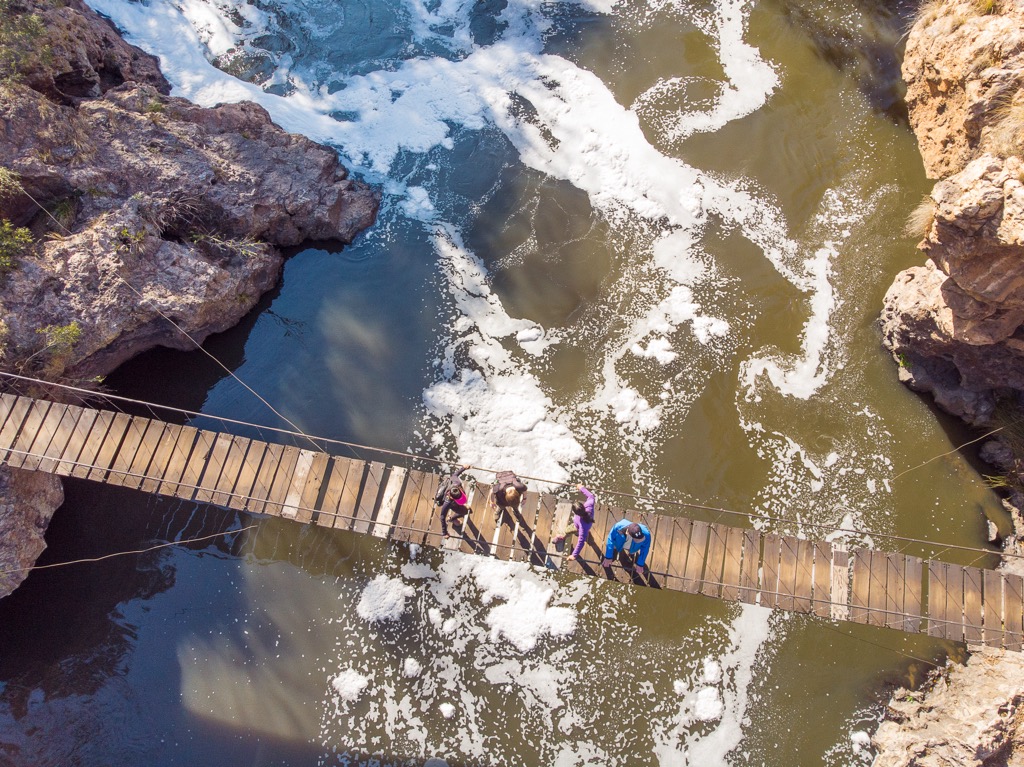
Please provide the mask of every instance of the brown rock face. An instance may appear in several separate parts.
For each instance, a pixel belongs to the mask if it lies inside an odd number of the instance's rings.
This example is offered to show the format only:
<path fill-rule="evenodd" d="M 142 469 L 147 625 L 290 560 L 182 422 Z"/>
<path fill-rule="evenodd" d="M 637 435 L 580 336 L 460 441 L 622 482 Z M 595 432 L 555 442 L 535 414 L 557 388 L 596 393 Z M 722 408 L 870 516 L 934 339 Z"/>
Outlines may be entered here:
<path fill-rule="evenodd" d="M 236 324 L 277 281 L 284 258 L 278 249 L 313 239 L 347 243 L 375 219 L 379 195 L 349 178 L 334 151 L 276 127 L 262 107 L 246 103 L 206 109 L 167 95 L 171 91 L 152 57 L 125 43 L 108 24 L 78 0 L 50 4 L 31 0 L 10 0 L 0 6 L 0 46 L 20 40 L 15 59 L 18 72 L 0 72 L 0 222 L 30 228 L 36 242 L 15 255 L 16 268 L 0 277 L 0 366 L 44 378 L 86 379 L 107 373 L 132 356 L 158 345 L 189 349 L 193 344 L 166 320 L 170 319 L 197 341 Z M 42 551 L 46 523 L 62 497 L 58 478 L 0 470 L 0 569 L 24 568 Z M 12 590 L 21 578 L 0 576 L 0 597 Z"/>
<path fill-rule="evenodd" d="M 973 423 L 988 423 L 1000 396 L 1015 396 L 1024 391 L 1024 169 L 1020 156 L 1024 134 L 1024 9 L 1008 3 L 998 4 L 999 13 L 981 15 L 975 2 L 946 0 L 927 9 L 910 34 L 904 66 L 909 113 L 929 175 L 939 179 L 931 194 L 934 215 L 919 247 L 929 259 L 925 265 L 900 273 L 886 295 L 882 320 L 883 341 L 901 364 L 900 378 L 917 390 L 931 392 L 941 407 Z"/>
<path fill-rule="evenodd" d="M 28 576 L 28 570 L 45 548 L 44 535 L 48 524 L 54 512 L 64 500 L 63 488 L 57 476 L 15 469 L 4 466 L 0 468 L 0 540 L 3 544 L 0 548 L 0 598 L 9 594 Z"/>
<path fill-rule="evenodd" d="M 1018 765 L 1024 763 L 1024 754 L 1021 749 L 1021 705 L 1024 700 L 1024 658 L 1018 653 L 986 650 L 972 655 L 967 665 L 956 667 L 936 682 L 926 694 L 899 690 L 889 705 L 885 719 L 872 739 L 873 744 L 878 750 L 872 767 L 982 767 L 986 765 Z"/>
<path fill-rule="evenodd" d="M 278 279 L 282 258 L 277 248 L 313 239 L 346 243 L 375 219 L 379 196 L 350 178 L 333 150 L 277 128 L 259 105 L 244 103 L 207 109 L 165 95 L 169 89 L 152 58 L 122 41 L 108 24 L 79 2 L 58 8 L 39 5 L 51 51 L 45 70 L 28 71 L 19 82 L 5 84 L 0 112 L 5 139 L 0 145 L 0 166 L 15 172 L 25 192 L 0 199 L 0 218 L 31 227 L 40 240 L 0 285 L 7 346 L 4 365 L 20 368 L 31 357 L 29 372 L 86 377 L 105 374 L 129 357 L 156 345 L 190 349 L 192 344 L 159 315 L 170 317 L 198 341 L 235 324 Z M 78 323 L 80 338 L 59 357 L 41 350 L 47 343 L 41 328 Z"/>

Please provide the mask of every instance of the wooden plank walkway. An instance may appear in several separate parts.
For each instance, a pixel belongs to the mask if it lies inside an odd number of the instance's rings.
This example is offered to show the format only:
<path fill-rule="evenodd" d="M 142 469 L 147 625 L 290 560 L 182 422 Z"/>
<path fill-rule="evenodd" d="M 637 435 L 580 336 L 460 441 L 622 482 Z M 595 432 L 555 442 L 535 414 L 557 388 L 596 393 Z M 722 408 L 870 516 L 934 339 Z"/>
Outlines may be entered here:
<path fill-rule="evenodd" d="M 685 592 L 914 633 L 1020 651 L 1024 642 L 1024 580 L 1011 574 L 873 550 L 847 551 L 833 544 L 703 521 L 629 511 L 597 503 L 594 525 L 577 561 L 564 558 L 576 539 L 555 542 L 571 519 L 568 500 L 527 491 L 518 510 L 493 511 L 489 504 L 490 484 L 467 481 L 470 512 L 449 539 L 442 539 L 434 495 L 440 475 L 106 411 L 4 394 L 0 396 L 0 461 L 10 466 L 109 483 L 134 489 L 385 538 L 510 560 L 638 585 Z M 633 573 L 625 556 L 608 568 L 601 567 L 607 531 L 624 516 L 645 523 L 654 535 L 645 578 Z"/>

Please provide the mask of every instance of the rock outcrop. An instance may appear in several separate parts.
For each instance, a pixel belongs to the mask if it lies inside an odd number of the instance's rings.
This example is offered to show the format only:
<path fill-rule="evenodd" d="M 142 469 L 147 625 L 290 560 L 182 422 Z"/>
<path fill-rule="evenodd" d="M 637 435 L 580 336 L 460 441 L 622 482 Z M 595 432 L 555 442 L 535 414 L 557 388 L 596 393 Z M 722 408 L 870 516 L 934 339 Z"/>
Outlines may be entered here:
<path fill-rule="evenodd" d="M 110 25 L 80 1 L 0 0 L 0 77 L 0 339 L 2 368 L 44 378 L 82 381 L 105 375 L 130 357 L 158 345 L 184 349 L 237 323 L 279 279 L 283 258 L 280 249 L 313 239 L 346 243 L 375 220 L 379 193 L 349 178 L 335 151 L 275 126 L 264 109 L 250 102 L 205 109 L 171 96 L 154 58 L 124 42 Z M 19 505 L 11 501 L 0 508 L 0 531 L 20 513 L 27 530 L 45 529 L 44 514 L 10 511 Z M 19 561 L 33 559 L 40 549 L 22 536 L 2 534 L 0 546 L 17 548 Z M 25 482 L 0 470 L 0 482 L 16 490 Z"/>
<path fill-rule="evenodd" d="M 927 691 L 898 690 L 889 704 L 885 719 L 871 740 L 877 751 L 873 767 L 981 767 L 985 765 L 1024 765 L 1024 716 L 1021 711 L 1024 700 L 1024 658 L 1020 653 L 980 650 L 972 654 L 966 666 L 954 666 L 936 680 Z"/>
<path fill-rule="evenodd" d="M 909 35 L 903 68 L 909 114 L 929 177 L 939 180 L 918 214 L 925 264 L 899 274 L 886 296 L 882 319 L 883 341 L 900 363 L 900 377 L 913 388 L 931 393 L 942 408 L 975 424 L 989 424 L 1001 398 L 1016 403 L 1024 389 L 1024 168 L 1020 159 L 1024 139 L 1024 7 L 1009 3 L 983 3 L 972 0 L 944 0 L 927 5 Z"/>
<path fill-rule="evenodd" d="M 45 548 L 44 535 L 53 513 L 63 502 L 64 495 L 60 479 L 52 475 L 4 467 L 0 472 L 0 576 L 0 598 L 9 594 L 26 578 L 29 569 Z"/>

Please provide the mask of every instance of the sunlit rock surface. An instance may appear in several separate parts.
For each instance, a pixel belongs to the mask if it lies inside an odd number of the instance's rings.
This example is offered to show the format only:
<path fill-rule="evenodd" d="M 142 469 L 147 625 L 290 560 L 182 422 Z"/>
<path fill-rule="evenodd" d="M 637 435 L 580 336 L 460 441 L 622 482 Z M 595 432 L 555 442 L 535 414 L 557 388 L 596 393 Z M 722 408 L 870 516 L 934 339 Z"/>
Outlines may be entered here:
<path fill-rule="evenodd" d="M 872 767 L 980 767 L 984 765 L 1023 765 L 1021 704 L 1024 700 L 1024 657 L 1019 653 L 986 650 L 973 653 L 966 666 L 954 666 L 926 691 L 899 690 L 889 704 L 885 719 L 872 740 L 878 752 Z"/>

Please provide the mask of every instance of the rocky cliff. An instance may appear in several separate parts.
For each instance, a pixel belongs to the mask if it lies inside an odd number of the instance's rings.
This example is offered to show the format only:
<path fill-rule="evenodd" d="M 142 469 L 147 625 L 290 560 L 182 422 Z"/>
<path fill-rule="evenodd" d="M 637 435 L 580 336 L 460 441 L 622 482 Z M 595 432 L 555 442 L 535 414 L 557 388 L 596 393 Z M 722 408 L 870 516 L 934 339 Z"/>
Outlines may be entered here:
<path fill-rule="evenodd" d="M 942 0 L 924 4 L 907 41 L 903 72 L 907 85 L 907 106 L 928 175 L 938 181 L 914 217 L 925 264 L 900 273 L 886 295 L 882 320 L 884 342 L 900 363 L 900 378 L 917 390 L 931 393 L 942 408 L 974 424 L 991 424 L 1001 405 L 1018 411 L 1024 386 L 1024 172 L 1021 160 L 1024 137 L 1024 8 L 1015 3 L 989 0 Z"/>
<path fill-rule="evenodd" d="M 350 179 L 334 151 L 276 127 L 263 108 L 249 102 L 206 109 L 173 97 L 153 58 L 124 42 L 110 25 L 78 0 L 0 0 L 0 299 L 0 367 L 53 380 L 85 381 L 107 373 L 129 358 L 156 345 L 187 349 L 196 341 L 234 325 L 279 278 L 283 259 L 280 249 L 313 239 L 346 243 L 375 220 L 378 193 Z M 39 537 L 45 528 L 37 514 L 23 529 Z M 58 499 L 59 486 L 35 495 Z M 14 488 L 24 481 L 8 476 L 0 481 Z M 28 555 L 37 544 L 14 542 Z M 3 514 L 19 504 L 0 504 L 0 528 Z M 17 537 L 0 536 L 4 546 Z"/>
<path fill-rule="evenodd" d="M 877 751 L 873 767 L 975 767 L 1024 764 L 1024 657 L 1018 654 L 978 649 L 970 658 L 966 666 L 953 666 L 937 677 L 926 691 L 899 690 L 889 704 L 885 720 L 871 740 Z"/>

